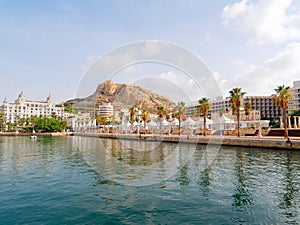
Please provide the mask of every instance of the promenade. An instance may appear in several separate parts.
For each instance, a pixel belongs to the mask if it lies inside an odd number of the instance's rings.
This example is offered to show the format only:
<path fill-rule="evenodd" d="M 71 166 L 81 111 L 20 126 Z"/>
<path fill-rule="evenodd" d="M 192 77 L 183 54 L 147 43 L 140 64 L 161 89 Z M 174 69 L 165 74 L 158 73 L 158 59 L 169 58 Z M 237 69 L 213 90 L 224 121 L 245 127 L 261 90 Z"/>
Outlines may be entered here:
<path fill-rule="evenodd" d="M 108 138 L 118 139 L 133 140 L 152 141 L 159 142 L 163 142 L 186 143 L 201 144 L 206 145 L 206 144 L 227 146 L 244 147 L 266 148 L 273 149 L 278 149 L 295 150 L 300 151 L 300 137 L 293 137 L 286 140 L 282 137 L 269 137 L 264 136 L 260 138 L 258 137 L 249 137 L 223 136 L 211 135 L 206 137 L 197 135 L 175 135 L 141 134 L 126 134 L 94 133 L 76 133 L 76 132 L 72 135 L 79 136 L 91 137 Z"/>

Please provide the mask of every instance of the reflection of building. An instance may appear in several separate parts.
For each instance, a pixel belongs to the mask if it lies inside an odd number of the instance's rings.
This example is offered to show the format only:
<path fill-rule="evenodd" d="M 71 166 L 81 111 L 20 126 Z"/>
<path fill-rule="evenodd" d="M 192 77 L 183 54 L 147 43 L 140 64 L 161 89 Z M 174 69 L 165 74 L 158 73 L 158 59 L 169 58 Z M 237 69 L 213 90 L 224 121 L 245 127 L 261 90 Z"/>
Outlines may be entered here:
<path fill-rule="evenodd" d="M 291 97 L 289 100 L 288 105 L 288 113 L 292 113 L 300 110 L 300 80 L 293 82 L 293 87 L 289 88 Z"/>
<path fill-rule="evenodd" d="M 15 122 L 20 118 L 26 118 L 44 116 L 48 117 L 55 116 L 63 118 L 64 112 L 64 108 L 62 107 L 56 107 L 53 102 L 51 97 L 50 94 L 46 100 L 47 101 L 42 101 L 26 100 L 24 95 L 22 91 L 18 97 L 15 101 L 14 103 L 8 103 L 5 98 L 2 105 L 0 109 L 5 115 L 8 122 Z"/>
<path fill-rule="evenodd" d="M 113 105 L 110 104 L 112 103 L 109 103 L 101 105 L 99 107 L 99 115 L 103 117 L 109 117 L 113 115 Z"/>

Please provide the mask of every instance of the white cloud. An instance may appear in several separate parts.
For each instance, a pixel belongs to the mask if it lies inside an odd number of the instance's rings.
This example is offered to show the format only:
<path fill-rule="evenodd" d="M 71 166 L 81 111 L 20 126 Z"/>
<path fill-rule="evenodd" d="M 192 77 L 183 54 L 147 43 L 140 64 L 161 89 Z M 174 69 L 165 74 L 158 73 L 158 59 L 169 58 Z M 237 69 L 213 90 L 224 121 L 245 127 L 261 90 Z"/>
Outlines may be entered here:
<path fill-rule="evenodd" d="M 300 38 L 300 13 L 290 12 L 293 0 L 257 0 L 256 2 L 248 0 L 241 0 L 241 1 L 228 5 L 224 8 L 222 13 L 223 25 L 231 29 L 240 31 L 253 33 L 254 37 L 248 41 L 258 44 L 262 44 L 270 42 L 273 43 L 277 43 L 287 41 L 293 39 Z"/>
<path fill-rule="evenodd" d="M 162 73 L 156 76 L 157 78 L 161 78 L 167 80 L 171 83 L 175 85 L 178 89 L 169 90 L 165 90 L 165 93 L 168 93 L 168 96 L 172 97 L 173 99 L 182 100 L 188 103 L 189 102 L 199 99 L 204 96 L 203 90 L 199 87 L 197 85 L 195 81 L 188 76 L 180 72 L 179 72 L 167 71 L 169 72 Z M 161 84 L 155 84 L 158 86 Z"/>
<path fill-rule="evenodd" d="M 234 87 L 242 87 L 243 90 L 247 92 L 248 95 L 271 95 L 276 87 L 283 84 L 287 86 L 292 85 L 292 82 L 296 80 L 300 80 L 300 65 L 299 61 L 300 57 L 300 43 L 294 43 L 289 45 L 282 51 L 273 57 L 267 60 L 261 65 L 248 65 L 245 70 L 235 76 L 231 80 L 227 80 L 218 78 L 219 85 L 223 90 L 226 90 L 224 94 L 228 94 L 228 90 Z"/>

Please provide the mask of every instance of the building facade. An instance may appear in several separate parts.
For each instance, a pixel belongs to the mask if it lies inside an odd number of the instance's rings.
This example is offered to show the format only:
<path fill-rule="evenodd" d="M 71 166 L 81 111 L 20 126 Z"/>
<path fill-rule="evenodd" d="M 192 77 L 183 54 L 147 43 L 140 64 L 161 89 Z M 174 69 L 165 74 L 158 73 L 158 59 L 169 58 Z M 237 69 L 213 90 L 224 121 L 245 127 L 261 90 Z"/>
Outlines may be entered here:
<path fill-rule="evenodd" d="M 245 102 L 248 101 L 251 103 L 251 106 L 253 110 L 256 110 L 260 111 L 261 118 L 276 118 L 280 116 L 281 116 L 281 109 L 276 107 L 276 102 L 274 102 L 271 96 L 246 96 L 244 100 Z"/>
<path fill-rule="evenodd" d="M 99 115 L 102 117 L 109 117 L 113 116 L 114 110 L 113 105 L 110 104 L 112 103 L 105 103 L 107 104 L 100 105 L 99 108 Z"/>
<path fill-rule="evenodd" d="M 8 103 L 6 99 L 4 99 L 3 103 L 0 107 L 0 111 L 4 113 L 7 122 L 11 122 L 12 123 L 16 122 L 21 118 L 39 117 L 42 116 L 50 117 L 55 116 L 63 118 L 64 116 L 64 107 L 56 107 L 54 104 L 50 95 L 47 97 L 46 101 L 42 101 L 28 100 L 26 99 L 24 94 L 21 92 L 18 97 L 14 102 L 15 103 Z"/>
<path fill-rule="evenodd" d="M 291 97 L 288 102 L 288 113 L 290 114 L 296 111 L 299 111 L 300 109 L 300 80 L 293 82 L 293 87 L 291 87 L 289 92 L 291 96 Z"/>
<path fill-rule="evenodd" d="M 251 109 L 250 116 L 248 116 L 249 120 L 251 117 L 251 120 L 255 120 L 267 117 L 268 118 L 272 117 L 275 118 L 281 116 L 281 111 L 280 109 L 276 107 L 276 103 L 274 102 L 273 101 L 271 96 L 245 96 L 241 104 L 241 116 L 246 118 L 246 114 L 245 116 L 243 116 L 244 112 L 244 109 L 243 104 L 248 101 L 251 103 Z M 227 113 L 231 111 L 231 107 L 230 98 L 224 98 L 226 99 L 219 98 L 218 99 L 210 101 L 210 104 L 211 108 L 209 112 L 209 116 L 212 118 L 216 118 L 219 114 Z M 187 115 L 190 116 L 196 116 L 196 111 L 198 106 L 198 102 L 194 102 L 194 103 L 188 106 Z"/>

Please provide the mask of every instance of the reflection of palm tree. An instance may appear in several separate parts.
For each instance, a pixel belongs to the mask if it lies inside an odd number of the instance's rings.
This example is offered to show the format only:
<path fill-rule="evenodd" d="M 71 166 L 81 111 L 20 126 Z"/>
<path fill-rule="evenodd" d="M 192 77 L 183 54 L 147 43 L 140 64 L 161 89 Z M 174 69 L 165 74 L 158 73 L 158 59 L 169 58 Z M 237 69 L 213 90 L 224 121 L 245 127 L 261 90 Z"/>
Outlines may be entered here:
<path fill-rule="evenodd" d="M 237 132 L 237 136 L 240 137 L 240 113 L 241 101 L 242 101 L 245 94 L 245 92 L 243 92 L 242 93 L 241 88 L 233 88 L 230 92 L 229 90 L 230 97 L 230 101 L 232 109 L 232 113 L 237 116 L 237 128 L 238 126 Z"/>
<path fill-rule="evenodd" d="M 179 147 L 178 149 L 179 151 L 179 166 L 181 167 L 179 173 L 179 177 L 176 179 L 178 180 L 180 185 L 182 186 L 186 186 L 189 185 L 190 181 L 190 179 L 188 175 L 188 171 L 189 169 L 188 164 L 190 163 L 185 163 L 183 159 L 182 148 Z"/>
<path fill-rule="evenodd" d="M 176 106 L 176 111 L 178 115 L 179 125 L 179 135 L 181 135 L 181 123 L 184 116 L 185 118 L 186 111 L 186 107 L 184 102 L 178 102 Z"/>
<path fill-rule="evenodd" d="M 298 201 L 297 202 L 297 197 L 299 194 L 298 182 L 296 178 L 297 178 L 296 174 L 294 172 L 292 154 L 288 153 L 287 156 L 286 168 L 286 172 L 284 177 L 284 181 L 285 187 L 283 188 L 284 192 L 282 197 L 282 201 L 280 204 L 280 208 L 282 208 L 285 210 L 285 214 L 290 218 L 295 218 L 297 215 L 298 209 L 297 205 Z"/>
<path fill-rule="evenodd" d="M 286 113 L 288 106 L 288 100 L 291 96 L 289 92 L 289 87 L 285 87 L 283 84 L 282 86 L 278 86 L 275 90 L 276 93 L 272 95 L 273 101 L 276 102 L 277 107 L 282 109 L 283 121 L 285 131 L 284 133 L 284 137 L 287 138 L 288 138 L 287 118 L 287 111 Z"/>
<path fill-rule="evenodd" d="M 180 174 L 178 178 L 178 180 L 181 186 L 187 186 L 190 182 L 190 180 L 187 173 L 188 169 L 187 163 L 186 165 L 182 166 L 180 169 Z"/>
<path fill-rule="evenodd" d="M 247 180 L 247 178 L 245 174 L 244 173 L 244 163 L 245 159 L 243 159 L 243 155 L 239 152 L 237 152 L 237 159 L 235 167 L 236 172 L 235 174 L 237 178 L 236 190 L 233 196 L 234 199 L 233 206 L 238 207 L 244 206 L 247 205 L 251 205 L 253 200 L 252 197 L 251 193 L 248 191 L 246 182 Z"/>
<path fill-rule="evenodd" d="M 207 98 L 203 98 L 199 100 L 199 105 L 200 103 L 199 108 L 200 112 L 203 114 L 204 124 L 203 123 L 204 127 L 204 136 L 206 136 L 206 116 L 207 116 L 210 109 L 210 105 Z"/>

